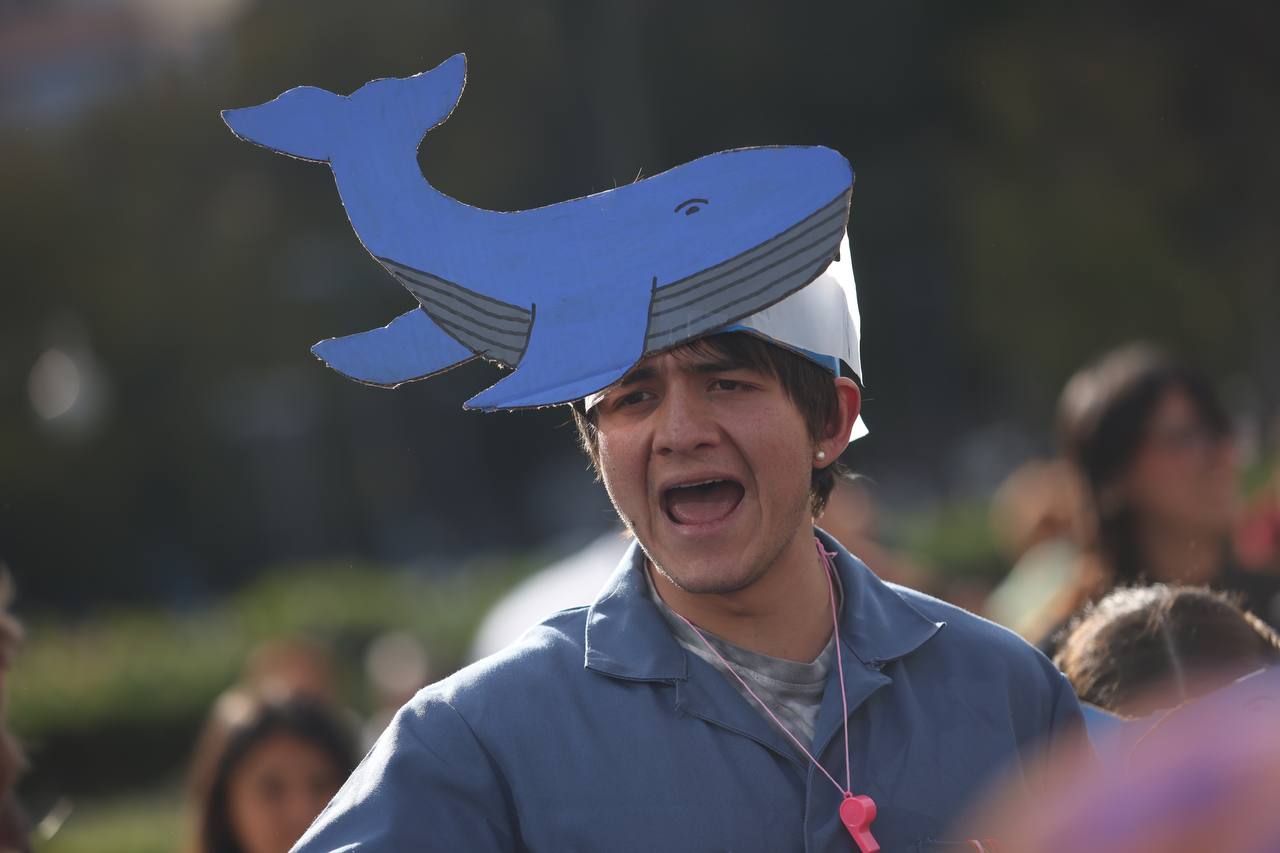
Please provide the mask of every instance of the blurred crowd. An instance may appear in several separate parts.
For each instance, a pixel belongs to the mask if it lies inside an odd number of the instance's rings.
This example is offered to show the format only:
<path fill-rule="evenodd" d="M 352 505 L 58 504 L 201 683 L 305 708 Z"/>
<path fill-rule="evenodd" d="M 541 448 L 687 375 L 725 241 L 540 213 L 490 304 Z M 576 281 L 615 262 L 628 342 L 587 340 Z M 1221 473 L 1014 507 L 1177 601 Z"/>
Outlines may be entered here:
<path fill-rule="evenodd" d="M 992 590 L 942 585 L 930 567 L 884 542 L 875 502 L 875 484 L 856 476 L 841 480 L 819 523 L 885 579 L 945 596 L 1014 630 L 1055 660 L 1090 711 L 1090 736 L 1108 768 L 1158 803 L 1145 822 L 1138 816 L 1084 848 L 1053 833 L 1101 807 L 1095 798 L 1069 798 L 1047 809 L 1016 809 L 1003 802 L 995 808 L 1025 849 L 1162 850 L 1156 835 L 1177 795 L 1157 787 L 1148 754 L 1173 764 L 1178 774 L 1197 775 L 1207 759 L 1199 735 L 1191 737 L 1201 751 L 1184 750 L 1186 715 L 1169 720 L 1196 699 L 1249 682 L 1251 712 L 1262 706 L 1272 723 L 1277 705 L 1254 701 L 1277 690 L 1249 677 L 1280 660 L 1280 471 L 1272 470 L 1261 489 L 1243 499 L 1240 454 L 1231 418 L 1212 385 L 1194 367 L 1150 346 L 1134 344 L 1107 354 L 1070 377 L 1061 394 L 1057 411 L 1058 456 L 1028 461 L 1009 476 L 991 498 L 990 525 L 1012 568 Z M 378 707 L 365 723 L 343 705 L 329 648 L 305 638 L 282 639 L 258 648 L 246 659 L 240 680 L 215 701 L 189 759 L 188 853 L 285 853 L 329 800 L 398 707 L 434 677 L 424 647 L 407 634 L 378 637 L 368 648 L 364 669 Z M 495 651 L 547 614 L 592 600 L 626 546 L 616 531 L 513 589 L 475 633 L 474 658 Z M 1195 824 L 1180 837 L 1219 839 L 1179 849 L 1231 849 L 1215 834 L 1254 799 L 1214 797 L 1262 773 L 1280 773 L 1274 750 L 1261 748 L 1228 758 L 1233 772 L 1221 776 L 1223 792 L 1206 782 L 1203 813 L 1182 808 L 1180 818 Z M 26 761 L 15 738 L 0 728 L 0 851 L 30 849 L 30 826 L 13 793 Z M 0 608 L 0 673 L 6 669 L 23 636 L 20 624 Z M 1067 789 L 1110 790 L 1077 761 L 1059 772 Z M 1234 701 L 1207 724 L 1219 728 L 1253 726 Z M 0 585 L 0 603 L 8 607 L 8 579 Z M 1248 843 L 1277 828 L 1271 820 Z"/>
<path fill-rule="evenodd" d="M 993 520 L 1014 564 L 987 604 L 987 613 L 1051 654 L 1058 649 L 1073 618 L 1117 588 L 1149 583 L 1203 586 L 1229 593 L 1240 606 L 1273 626 L 1280 618 L 1280 571 L 1278 567 L 1276 490 L 1280 483 L 1273 471 L 1270 486 L 1248 504 L 1240 503 L 1240 454 L 1230 417 L 1212 386 L 1193 367 L 1145 345 L 1132 345 L 1110 353 L 1072 376 L 1061 394 L 1057 419 L 1061 459 L 1029 463 L 1009 477 L 993 500 Z"/>

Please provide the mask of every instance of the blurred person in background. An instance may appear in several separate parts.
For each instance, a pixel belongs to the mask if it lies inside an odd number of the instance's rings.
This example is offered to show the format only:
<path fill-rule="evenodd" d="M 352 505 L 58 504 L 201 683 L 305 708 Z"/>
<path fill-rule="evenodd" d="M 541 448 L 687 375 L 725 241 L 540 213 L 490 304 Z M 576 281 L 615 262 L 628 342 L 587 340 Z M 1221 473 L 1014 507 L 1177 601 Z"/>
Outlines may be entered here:
<path fill-rule="evenodd" d="M 1276 624 L 1280 576 L 1240 570 L 1231 557 L 1230 539 L 1237 501 L 1237 454 L 1227 413 L 1208 381 L 1191 367 L 1147 345 L 1133 344 L 1112 352 L 1075 374 L 1066 385 L 1059 402 L 1058 423 L 1064 454 L 1079 472 L 1085 487 L 1084 549 L 1072 583 L 1032 619 L 1049 627 L 1038 641 L 1046 651 L 1055 651 L 1062 627 L 1073 613 L 1117 586 L 1146 581 L 1209 586 L 1242 594 L 1242 605 L 1269 623 Z"/>
<path fill-rule="evenodd" d="M 1255 571 L 1280 571 L 1280 465 L 1272 473 L 1266 485 L 1251 501 L 1242 514 L 1235 531 L 1235 553 L 1243 568 Z"/>
<path fill-rule="evenodd" d="M 431 660 L 426 646 L 416 635 L 402 631 L 387 631 L 375 637 L 366 648 L 364 659 L 364 673 L 374 701 L 374 709 L 365 723 L 360 727 L 362 747 L 367 750 L 391 721 L 395 713 L 421 689 L 433 680 Z"/>
<path fill-rule="evenodd" d="M 334 795 L 358 761 L 354 733 L 341 713 L 313 697 L 297 694 L 271 697 L 236 688 L 223 694 L 215 703 L 196 745 L 189 782 L 189 809 L 192 821 L 189 853 L 286 853 Z"/>
<path fill-rule="evenodd" d="M 1280 663 L 1280 636 L 1253 614 L 1239 608 L 1228 595 L 1205 588 L 1157 584 L 1117 589 L 1092 606 L 1073 623 L 1055 659 L 1083 701 L 1125 718 L 1145 717 L 1158 709 L 1199 697 L 1253 671 Z"/>
<path fill-rule="evenodd" d="M 361 733 L 359 740 L 363 746 L 365 728 L 379 725 L 378 715 L 367 721 L 340 697 L 339 681 L 333 650 L 326 642 L 309 636 L 294 635 L 265 639 L 248 652 L 241 672 L 240 687 L 251 694 L 281 698 L 299 696 L 321 703 L 346 720 L 352 731 Z M 377 693 L 377 683 L 372 685 Z"/>
<path fill-rule="evenodd" d="M 1123 724 L 1122 738 L 1111 744 L 1106 764 L 1096 762 L 1087 748 L 1075 756 L 1062 752 L 1033 770 L 1054 793 L 1049 797 L 1029 797 L 1019 779 L 1010 780 L 1009 788 L 989 797 L 989 806 L 976 812 L 971 823 L 995 833 L 1001 844 L 985 848 L 1013 853 L 1261 853 L 1280 850 L 1280 811 L 1275 808 L 1280 775 L 1280 670 L 1271 669 L 1249 675 L 1220 689 L 1147 720 Z"/>
<path fill-rule="evenodd" d="M 1079 694 L 1101 764 L 1084 745 L 1075 757 L 1064 751 L 1034 770 L 1054 794 L 1030 800 L 1016 778 L 973 818 L 973 824 L 998 835 L 1001 850 L 1022 853 L 1162 853 L 1173 850 L 1191 853 L 1252 853 L 1280 850 L 1280 817 L 1273 805 L 1280 780 L 1280 668 L 1280 639 L 1268 625 L 1236 605 L 1231 596 L 1202 587 L 1156 584 L 1114 590 L 1075 620 L 1055 660 Z"/>
<path fill-rule="evenodd" d="M 4 720 L 0 717 L 0 853 L 30 850 L 28 818 L 18 802 L 15 791 L 17 780 L 26 768 L 26 761 L 22 748 Z M 8 694 L 7 676 L 14 657 L 23 639 L 23 630 L 20 623 L 8 610 L 13 596 L 13 586 L 9 573 L 0 564 L 0 711 Z"/>
<path fill-rule="evenodd" d="M 332 652 L 324 643 L 308 637 L 290 636 L 265 640 L 253 648 L 247 656 L 241 675 L 241 683 L 252 691 L 266 695 L 305 695 L 326 703 L 338 702 L 338 691 Z"/>
<path fill-rule="evenodd" d="M 1074 580 L 1080 555 L 1079 535 L 1082 506 L 1082 486 L 1074 467 L 1062 461 L 1032 460 L 1018 467 L 998 488 L 991 502 L 990 521 L 992 533 L 1004 552 L 1013 562 L 1013 566 L 987 600 L 984 614 L 1033 641 L 1041 637 L 1049 626 L 1036 623 L 1048 607 Z"/>
<path fill-rule="evenodd" d="M 906 555 L 893 550 L 882 543 L 879 521 L 879 513 L 870 478 L 854 474 L 837 477 L 823 513 L 816 519 L 817 525 L 832 535 L 848 550 L 864 562 L 883 580 L 929 592 L 929 574 Z"/>

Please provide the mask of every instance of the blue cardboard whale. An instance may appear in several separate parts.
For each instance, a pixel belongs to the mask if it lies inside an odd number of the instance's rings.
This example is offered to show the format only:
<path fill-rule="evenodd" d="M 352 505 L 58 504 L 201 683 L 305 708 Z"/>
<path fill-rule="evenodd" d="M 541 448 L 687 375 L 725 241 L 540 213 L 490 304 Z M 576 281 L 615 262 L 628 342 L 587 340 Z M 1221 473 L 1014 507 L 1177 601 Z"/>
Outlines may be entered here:
<path fill-rule="evenodd" d="M 538 407 L 576 400 L 610 385 L 644 356 L 721 328 L 777 302 L 814 280 L 835 259 L 847 222 L 853 174 L 843 155 L 818 146 L 763 147 L 719 152 L 610 191 L 524 211 L 504 212 L 476 208 L 437 191 L 423 178 L 416 152 L 426 133 L 449 117 L 465 86 L 465 57 L 459 53 L 432 70 L 406 78 L 374 80 L 346 97 L 313 87 L 297 87 L 260 106 L 223 111 L 223 119 L 237 136 L 278 152 L 329 164 L 350 221 L 366 249 L 417 299 L 419 306 L 379 329 L 319 342 L 312 351 L 331 367 L 358 381 L 387 387 L 427 377 L 480 355 L 514 370 L 465 405 L 484 410 Z"/>

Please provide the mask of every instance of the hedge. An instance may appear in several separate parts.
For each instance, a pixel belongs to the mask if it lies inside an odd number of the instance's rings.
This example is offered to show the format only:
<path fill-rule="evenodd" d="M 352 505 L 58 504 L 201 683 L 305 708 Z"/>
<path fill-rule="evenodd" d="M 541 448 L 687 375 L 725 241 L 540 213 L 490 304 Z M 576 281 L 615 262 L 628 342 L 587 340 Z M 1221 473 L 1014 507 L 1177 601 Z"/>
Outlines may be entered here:
<path fill-rule="evenodd" d="M 24 786 L 35 800 L 146 787 L 185 764 L 192 741 L 213 699 L 236 680 L 248 650 L 270 638 L 303 635 L 327 642 L 333 648 L 347 703 L 361 711 L 367 708 L 359 664 L 369 640 L 387 630 L 406 631 L 423 641 L 438 677 L 461 664 L 475 625 L 494 600 L 538 563 L 526 557 L 475 562 L 459 571 L 433 574 L 345 562 L 281 566 L 233 596 L 184 613 L 152 610 L 116 611 L 69 623 L 47 618 L 29 619 L 27 641 L 9 683 L 11 725 L 31 751 L 34 769 Z"/>

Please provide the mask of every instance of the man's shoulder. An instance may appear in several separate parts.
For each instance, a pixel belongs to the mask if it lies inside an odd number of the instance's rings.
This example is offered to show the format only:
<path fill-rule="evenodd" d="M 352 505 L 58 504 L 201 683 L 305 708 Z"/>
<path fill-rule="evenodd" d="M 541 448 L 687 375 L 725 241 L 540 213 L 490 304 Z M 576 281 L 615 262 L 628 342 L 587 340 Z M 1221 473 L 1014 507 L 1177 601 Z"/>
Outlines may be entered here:
<path fill-rule="evenodd" d="M 309 851 L 356 850 L 522 850 L 514 784 L 527 798 L 535 783 L 513 780 L 542 780 L 572 731 L 560 722 L 561 736 L 548 735 L 548 728 L 564 719 L 563 706 L 591 708 L 583 699 L 590 678 L 583 678 L 586 607 L 558 613 L 526 631 L 515 643 L 423 689 L 399 711 L 346 784 L 297 849 Z"/>
<path fill-rule="evenodd" d="M 528 702 L 551 691 L 566 690 L 572 680 L 584 673 L 585 633 L 588 607 L 582 606 L 561 611 L 530 627 L 515 641 L 504 648 L 463 668 L 452 675 L 423 689 L 410 704 L 418 706 L 443 701 L 465 715 L 474 704 L 500 702 L 509 698 L 515 701 Z"/>
<path fill-rule="evenodd" d="M 1069 683 L 1048 658 L 1014 632 L 966 610 L 914 590 L 894 586 L 894 590 L 912 607 L 943 627 L 903 663 L 939 702 L 981 710 L 978 719 L 1010 719 L 1019 743 L 1029 744 L 1079 726 L 1079 707 Z"/>
<path fill-rule="evenodd" d="M 925 617 L 944 626 L 927 646 L 931 654 L 944 656 L 949 665 L 993 672 L 1003 668 L 1010 676 L 1033 677 L 1047 680 L 1057 687 L 1061 675 L 1046 657 L 1017 634 L 1007 628 L 964 609 L 914 589 L 889 583 L 888 586 Z"/>

